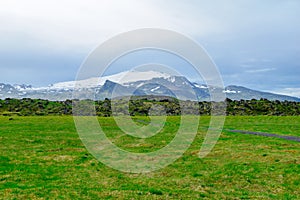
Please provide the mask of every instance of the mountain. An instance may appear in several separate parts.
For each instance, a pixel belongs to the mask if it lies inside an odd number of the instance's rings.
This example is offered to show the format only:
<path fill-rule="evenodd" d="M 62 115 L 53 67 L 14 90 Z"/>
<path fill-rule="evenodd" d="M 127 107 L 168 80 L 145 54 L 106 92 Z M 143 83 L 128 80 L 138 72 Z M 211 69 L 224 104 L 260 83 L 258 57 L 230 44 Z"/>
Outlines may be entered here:
<path fill-rule="evenodd" d="M 232 85 L 225 87 L 225 92 L 228 98 L 235 100 L 246 99 L 244 100 L 254 99 L 258 99 L 262 98 L 270 100 L 275 100 L 286 101 L 284 100 L 290 101 L 294 101 L 299 102 L 300 100 L 300 98 L 283 95 L 276 94 L 268 92 L 264 92 L 250 89 L 245 87 L 239 86 Z"/>
<path fill-rule="evenodd" d="M 176 97 L 183 100 L 191 100 L 210 101 L 210 96 L 209 91 L 210 89 L 225 93 L 227 97 L 233 100 L 248 99 L 264 99 L 284 101 L 295 101 L 300 102 L 300 98 L 288 96 L 254 90 L 240 86 L 231 85 L 226 87 L 223 89 L 205 85 L 189 81 L 186 77 L 166 74 L 164 73 L 153 71 L 128 71 L 112 75 L 98 78 L 91 78 L 83 80 L 55 83 L 46 87 L 35 88 L 30 85 L 13 85 L 0 83 L 0 99 L 11 98 L 36 98 L 54 100 L 61 100 L 72 99 L 74 90 L 79 94 L 79 98 L 82 99 L 89 98 L 88 94 L 95 94 L 95 98 L 98 99 L 113 98 L 125 96 L 142 96 L 146 95 L 159 96 L 165 96 Z"/>

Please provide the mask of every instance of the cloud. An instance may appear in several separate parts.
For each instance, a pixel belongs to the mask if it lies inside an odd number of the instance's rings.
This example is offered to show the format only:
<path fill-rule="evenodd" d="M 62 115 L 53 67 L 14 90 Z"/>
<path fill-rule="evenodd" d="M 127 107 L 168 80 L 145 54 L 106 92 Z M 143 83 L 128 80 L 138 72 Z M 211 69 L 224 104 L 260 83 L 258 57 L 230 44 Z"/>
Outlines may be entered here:
<path fill-rule="evenodd" d="M 1 37 L 13 43 L 17 33 L 27 36 L 36 45 L 56 50 L 81 50 L 92 49 L 96 46 L 112 36 L 122 32 L 134 29 L 148 27 L 166 28 L 181 32 L 199 40 L 201 43 L 212 39 L 221 42 L 235 40 L 232 46 L 235 46 L 237 42 L 243 44 L 239 40 L 249 37 L 260 37 L 261 33 L 265 34 L 272 33 L 267 37 L 272 39 L 271 35 L 283 33 L 283 30 L 278 30 L 272 27 L 281 27 L 288 31 L 290 30 L 289 23 L 293 23 L 293 20 L 286 24 L 287 20 L 293 19 L 293 11 L 296 9 L 290 9 L 297 6 L 287 3 L 274 4 L 267 1 L 262 3 L 261 1 L 227 2 L 220 1 L 208 2 L 191 0 L 187 1 L 181 1 L 167 0 L 163 1 L 157 0 L 118 0 L 89 0 L 85 1 L 77 0 L 68 0 L 54 1 L 46 0 L 42 1 L 34 0 L 21 1 L 15 0 L 1 2 L 0 13 L 1 20 L 0 23 Z M 251 45 L 257 43 L 251 41 Z M 221 46 L 222 42 L 217 44 Z"/>
<path fill-rule="evenodd" d="M 249 73 L 262 73 L 276 70 L 276 68 L 263 68 L 259 69 L 255 69 L 247 70 L 244 72 Z"/>
<path fill-rule="evenodd" d="M 31 0 L 24 1 L 10 0 L 1 3 L 0 12 L 1 19 L 0 23 L 2 35 L 12 41 L 17 33 L 27 35 L 34 42 L 56 50 L 69 50 L 75 47 L 84 48 L 92 48 L 109 38 L 119 33 L 139 28 L 152 27 L 172 29 L 179 31 L 184 31 L 188 34 L 201 35 L 210 33 L 219 30 L 219 25 L 212 19 L 203 16 L 199 18 L 194 14 L 185 14 L 178 5 L 186 5 L 173 2 L 168 2 L 172 5 L 159 4 L 160 1 L 152 1 L 130 0 L 123 1 L 109 0 L 87 0 L 89 1 L 69 0 L 53 1 L 47 0 L 43 1 Z M 185 10 L 189 13 L 190 6 L 186 6 Z M 169 9 L 171 5 L 173 9 Z"/>
<path fill-rule="evenodd" d="M 43 77 L 38 84 L 50 83 L 58 79 L 62 81 L 70 79 L 70 74 L 74 74 L 85 56 L 98 45 L 115 35 L 133 29 L 151 27 L 171 29 L 187 35 L 203 45 L 220 69 L 226 83 L 250 86 L 257 88 L 270 89 L 275 85 L 284 88 L 298 87 L 300 67 L 298 63 L 300 52 L 300 26 L 299 21 L 300 1 L 280 1 L 274 2 L 270 0 L 228 1 L 215 0 L 209 1 L 189 0 L 185 1 L 175 0 L 90 0 L 83 1 L 79 0 L 44 1 L 32 0 L 23 1 L 18 0 L 1 1 L 0 12 L 0 80 L 21 83 L 25 80 L 30 82 L 33 76 Z M 15 77 L 11 71 L 26 67 L 23 77 Z M 56 73 L 64 68 L 64 72 Z"/>

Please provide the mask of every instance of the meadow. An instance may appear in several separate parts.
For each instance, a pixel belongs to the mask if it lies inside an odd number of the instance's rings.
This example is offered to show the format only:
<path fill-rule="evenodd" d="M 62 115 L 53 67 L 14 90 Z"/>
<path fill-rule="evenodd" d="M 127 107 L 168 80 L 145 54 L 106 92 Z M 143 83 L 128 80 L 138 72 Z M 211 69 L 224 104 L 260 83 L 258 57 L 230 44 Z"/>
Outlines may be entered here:
<path fill-rule="evenodd" d="M 221 136 L 213 151 L 206 157 L 200 160 L 198 153 L 209 125 L 210 116 L 201 117 L 197 136 L 190 147 L 183 156 L 167 167 L 153 172 L 143 174 L 125 173 L 110 168 L 98 161 L 86 150 L 77 133 L 72 116 L 30 116 L 26 117 L 16 116 L 0 117 L 0 199 L 141 199 L 300 199 L 300 143 L 282 139 L 236 133 L 230 132 L 231 129 L 266 132 L 287 135 L 300 136 L 300 116 L 228 116 Z M 157 135 L 147 139 L 136 139 L 122 133 L 111 117 L 99 117 L 99 122 L 110 140 L 121 148 L 134 152 L 148 152 L 157 150 L 171 141 L 178 127 L 179 116 L 169 116 L 162 132 Z M 147 117 L 135 117 L 134 120 L 142 126 Z"/>

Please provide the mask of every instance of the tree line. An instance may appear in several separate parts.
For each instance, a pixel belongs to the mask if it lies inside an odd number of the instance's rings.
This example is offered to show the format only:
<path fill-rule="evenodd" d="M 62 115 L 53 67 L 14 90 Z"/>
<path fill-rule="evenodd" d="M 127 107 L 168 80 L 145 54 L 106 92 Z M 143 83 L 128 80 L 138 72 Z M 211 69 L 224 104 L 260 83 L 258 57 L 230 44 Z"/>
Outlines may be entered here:
<path fill-rule="evenodd" d="M 22 116 L 34 116 L 57 115 L 94 115 L 107 117 L 113 115 L 129 115 L 133 116 L 162 115 L 179 115 L 183 114 L 198 115 L 211 115 L 212 106 L 211 102 L 205 101 L 198 102 L 192 101 L 182 101 L 169 97 L 157 99 L 144 97 L 143 98 L 123 99 L 113 100 L 107 99 L 99 101 L 85 100 L 76 100 L 54 101 L 39 99 L 32 99 L 28 98 L 20 99 L 15 99 L 9 98 L 2 100 L 0 98 L 0 115 L 7 116 L 17 115 Z M 225 103 L 227 104 L 226 113 L 228 115 L 272 115 L 276 116 L 295 115 L 300 115 L 300 102 L 284 101 L 271 101 L 266 99 L 236 100 L 226 99 Z M 93 105 L 94 112 L 90 113 L 87 107 Z M 76 113 L 73 113 L 73 104 L 76 108 Z"/>

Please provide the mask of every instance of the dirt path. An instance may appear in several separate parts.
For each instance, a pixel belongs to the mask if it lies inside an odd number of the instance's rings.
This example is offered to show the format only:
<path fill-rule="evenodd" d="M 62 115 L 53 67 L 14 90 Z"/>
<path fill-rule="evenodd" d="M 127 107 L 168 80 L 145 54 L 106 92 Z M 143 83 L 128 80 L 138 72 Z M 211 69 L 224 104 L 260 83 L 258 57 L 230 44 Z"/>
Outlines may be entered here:
<path fill-rule="evenodd" d="M 258 132 L 247 131 L 239 130 L 227 130 L 227 131 L 239 133 L 245 134 L 256 135 L 268 137 L 272 137 L 279 138 L 287 140 L 292 141 L 300 142 L 300 137 L 294 136 L 287 136 L 270 133 Z"/>

